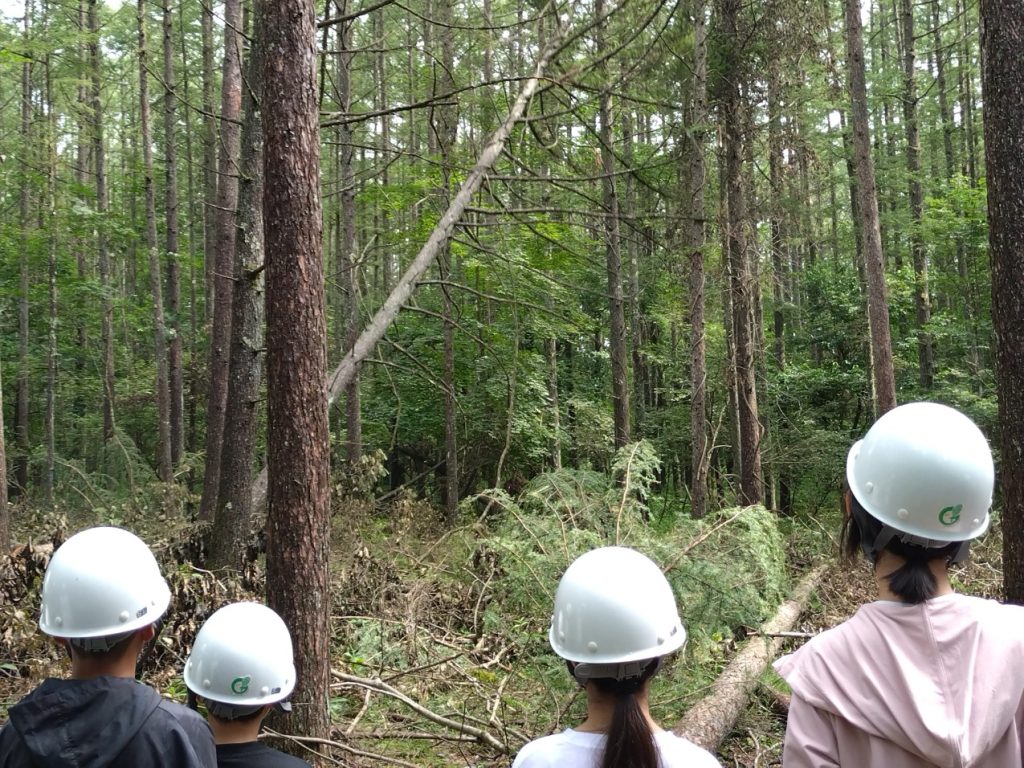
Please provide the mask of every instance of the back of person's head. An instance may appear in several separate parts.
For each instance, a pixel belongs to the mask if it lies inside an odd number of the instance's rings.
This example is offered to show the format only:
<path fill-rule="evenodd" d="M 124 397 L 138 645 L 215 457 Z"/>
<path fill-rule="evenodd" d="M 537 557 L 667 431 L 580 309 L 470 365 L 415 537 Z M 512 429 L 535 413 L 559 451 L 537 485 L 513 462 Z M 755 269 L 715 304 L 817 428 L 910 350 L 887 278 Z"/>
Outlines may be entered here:
<path fill-rule="evenodd" d="M 562 576 L 556 594 L 549 638 L 553 651 L 568 662 L 574 676 L 581 685 L 591 683 L 604 694 L 614 696 L 615 707 L 600 768 L 631 766 L 638 768 L 658 768 L 658 755 L 650 728 L 637 700 L 658 668 L 661 657 L 684 646 L 686 633 L 678 613 L 670 585 L 657 565 L 637 551 L 622 547 L 606 547 L 593 550 L 576 559 Z"/>
<path fill-rule="evenodd" d="M 239 602 L 222 607 L 209 617 L 198 633 L 184 671 L 185 682 L 190 691 L 204 699 L 209 713 L 219 720 L 238 721 L 256 717 L 268 705 L 282 705 L 294 688 L 296 680 L 291 637 L 285 624 L 278 614 L 268 607 L 254 602 Z"/>
<path fill-rule="evenodd" d="M 844 550 L 851 558 L 860 549 L 873 564 L 884 550 L 904 559 L 904 564 L 887 577 L 891 591 L 907 603 L 917 604 L 934 596 L 937 585 L 929 563 L 940 558 L 950 564 L 967 558 L 970 541 L 986 532 L 994 486 L 994 467 L 991 451 L 982 432 L 967 416 L 948 406 L 920 401 L 895 408 L 878 419 L 865 436 L 852 447 L 847 458 L 846 478 L 851 496 L 844 534 Z"/>
<path fill-rule="evenodd" d="M 134 633 L 157 622 L 170 604 L 170 590 L 151 551 L 143 541 L 129 531 L 111 527 L 96 527 L 79 532 L 63 543 L 53 555 L 44 575 L 41 599 L 40 629 L 46 634 L 67 640 L 72 652 L 98 658 L 105 657 L 118 658 L 124 654 Z"/>

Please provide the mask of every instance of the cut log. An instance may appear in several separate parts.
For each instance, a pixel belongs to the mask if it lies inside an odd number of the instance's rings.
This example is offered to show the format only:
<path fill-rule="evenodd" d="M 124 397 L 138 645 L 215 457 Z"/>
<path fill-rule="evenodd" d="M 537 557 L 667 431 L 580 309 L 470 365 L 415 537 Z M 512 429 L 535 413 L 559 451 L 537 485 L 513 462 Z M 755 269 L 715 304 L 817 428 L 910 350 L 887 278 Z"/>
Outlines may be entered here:
<path fill-rule="evenodd" d="M 715 750 L 732 730 L 769 663 L 779 654 L 783 641 L 780 633 L 791 631 L 806 607 L 827 566 L 818 566 L 806 574 L 777 612 L 762 628 L 761 634 L 751 638 L 715 681 L 709 694 L 687 712 L 673 730 L 677 734 L 708 750 Z"/>

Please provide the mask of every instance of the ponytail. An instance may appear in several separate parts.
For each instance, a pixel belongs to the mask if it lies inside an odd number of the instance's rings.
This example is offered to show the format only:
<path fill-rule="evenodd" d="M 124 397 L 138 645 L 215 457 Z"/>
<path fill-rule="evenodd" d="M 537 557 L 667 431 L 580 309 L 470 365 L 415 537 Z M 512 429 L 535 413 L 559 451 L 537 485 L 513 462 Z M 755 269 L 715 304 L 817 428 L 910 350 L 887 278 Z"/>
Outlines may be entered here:
<path fill-rule="evenodd" d="M 948 563 L 959 558 L 963 547 L 963 542 L 952 542 L 940 547 L 926 547 L 901 539 L 899 533 L 890 529 L 889 538 L 881 548 L 901 558 L 905 561 L 899 568 L 884 577 L 888 583 L 890 591 L 906 603 L 916 605 L 934 597 L 938 587 L 936 579 L 929 566 L 933 560 L 942 559 Z M 845 519 L 842 533 L 843 553 L 847 559 L 853 559 L 858 551 L 862 551 L 874 565 L 880 552 L 874 550 L 875 545 L 883 531 L 883 524 L 867 512 L 851 493 L 849 499 L 850 513 Z"/>
<path fill-rule="evenodd" d="M 659 757 L 651 729 L 636 696 L 643 692 L 648 682 L 659 667 L 659 659 L 652 659 L 639 676 L 618 680 L 611 678 L 595 678 L 591 680 L 600 691 L 615 698 L 615 706 L 612 721 L 607 735 L 606 746 L 600 762 L 600 768 L 659 768 Z"/>

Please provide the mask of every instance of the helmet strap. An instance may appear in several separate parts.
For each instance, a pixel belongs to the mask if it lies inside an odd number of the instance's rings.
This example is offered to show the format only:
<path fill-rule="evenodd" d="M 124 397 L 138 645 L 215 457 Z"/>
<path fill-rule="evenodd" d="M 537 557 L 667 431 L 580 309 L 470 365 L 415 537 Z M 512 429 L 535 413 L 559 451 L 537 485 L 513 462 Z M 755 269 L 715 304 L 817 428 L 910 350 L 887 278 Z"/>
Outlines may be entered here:
<path fill-rule="evenodd" d="M 641 677 L 651 664 L 651 659 L 644 659 L 630 662 L 597 664 L 584 662 L 578 662 L 573 665 L 572 670 L 573 676 L 581 686 L 585 686 L 588 681 L 594 679 L 613 679 L 617 681 Z M 661 662 L 660 657 L 655 660 L 656 665 L 651 675 L 655 673 L 660 666 Z"/>
<path fill-rule="evenodd" d="M 76 649 L 85 653 L 106 653 L 131 636 L 137 630 L 128 630 L 130 631 L 115 634 L 97 637 L 79 638 L 69 638 L 68 642 Z"/>

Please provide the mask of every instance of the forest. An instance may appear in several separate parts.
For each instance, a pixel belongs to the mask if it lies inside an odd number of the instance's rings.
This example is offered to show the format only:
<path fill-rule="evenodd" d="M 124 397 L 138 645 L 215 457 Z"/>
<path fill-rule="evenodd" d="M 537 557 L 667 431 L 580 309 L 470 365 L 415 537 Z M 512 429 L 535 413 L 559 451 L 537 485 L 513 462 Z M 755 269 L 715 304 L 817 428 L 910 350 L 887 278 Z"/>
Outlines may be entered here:
<path fill-rule="evenodd" d="M 0 713 L 62 659 L 35 631 L 39 581 L 53 547 L 79 528 L 102 523 L 132 528 L 157 550 L 176 596 L 171 617 L 142 671 L 163 693 L 183 699 L 180 665 L 202 620 L 227 600 L 248 596 L 277 608 L 293 632 L 299 675 L 297 713 L 272 725 L 287 746 L 319 764 L 504 765 L 523 743 L 573 720 L 582 701 L 546 642 L 552 594 L 565 565 L 590 547 L 626 542 L 660 562 L 673 586 L 691 641 L 659 683 L 659 718 L 675 726 L 755 635 L 808 635 L 852 611 L 846 575 L 835 567 L 840 492 L 848 447 L 895 404 L 928 399 L 957 407 L 981 426 L 997 455 L 996 524 L 963 577 L 979 593 L 1024 602 L 1024 352 L 1024 274 L 1024 63 L 1014 45 L 1024 31 L 1020 0 L 532 0 L 200 0 L 6 0 L 0 24 Z M 778 765 L 786 687 L 762 669 L 708 743 L 728 765 Z"/>

